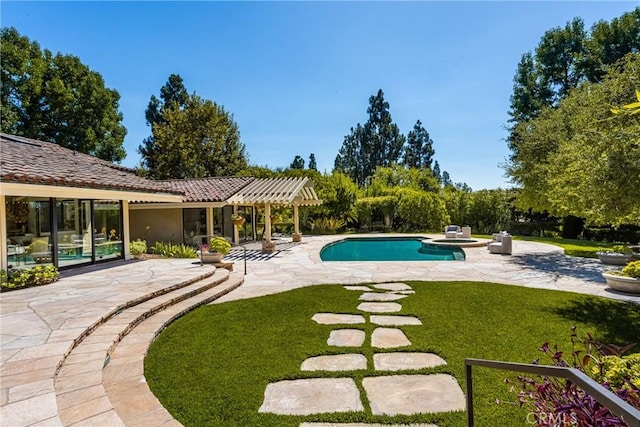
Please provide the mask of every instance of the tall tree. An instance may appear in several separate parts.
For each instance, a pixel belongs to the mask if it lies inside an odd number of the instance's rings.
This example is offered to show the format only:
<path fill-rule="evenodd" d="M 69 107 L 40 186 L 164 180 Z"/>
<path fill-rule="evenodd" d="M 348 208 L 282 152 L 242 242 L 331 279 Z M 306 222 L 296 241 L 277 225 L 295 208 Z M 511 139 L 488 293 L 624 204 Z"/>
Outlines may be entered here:
<path fill-rule="evenodd" d="M 603 20 L 595 24 L 589 32 L 585 31 L 583 21 L 577 17 L 562 28 L 558 27 L 545 32 L 534 52 L 525 53 L 517 67 L 511 99 L 508 144 L 515 156 L 519 149 L 521 124 L 538 116 L 545 107 L 555 107 L 573 89 L 583 81 L 600 82 L 606 67 L 621 59 L 627 53 L 640 51 L 640 7 L 608 23 Z"/>
<path fill-rule="evenodd" d="M 355 129 L 351 127 L 351 133 L 346 135 L 334 165 L 334 170 L 347 174 L 360 186 L 364 185 L 366 179 L 372 175 L 377 166 L 389 166 L 398 162 L 402 153 L 405 141 L 405 137 L 400 132 L 397 125 L 393 122 L 389 110 L 389 103 L 385 101 L 383 92 L 380 88 L 377 95 L 369 97 L 369 105 L 367 112 L 369 117 L 367 122 L 363 126 L 358 123 Z"/>
<path fill-rule="evenodd" d="M 312 170 L 317 171 L 317 165 L 314 153 L 310 153 L 309 158 L 308 169 Z"/>
<path fill-rule="evenodd" d="M 518 201 L 521 208 L 533 208 L 538 211 L 547 211 L 556 216 L 572 215 L 582 217 L 593 223 L 640 223 L 640 116 L 636 114 L 613 114 L 611 106 L 632 106 L 636 98 L 635 91 L 640 90 L 640 53 L 631 53 L 609 70 L 600 83 L 584 83 L 570 92 L 555 108 L 545 108 L 538 117 L 519 125 L 520 142 L 517 154 L 512 156 L 507 171 L 514 181 L 522 187 Z"/>
<path fill-rule="evenodd" d="M 405 166 L 412 168 L 424 168 L 431 169 L 432 159 L 435 153 L 432 141 L 429 134 L 423 126 L 420 120 L 417 120 L 412 131 L 408 132 L 406 146 L 404 152 L 404 156 L 403 161 Z"/>
<path fill-rule="evenodd" d="M 436 179 L 440 182 L 442 181 L 442 177 L 440 167 L 438 161 L 435 161 L 435 163 L 433 169 L 433 174 Z"/>
<path fill-rule="evenodd" d="M 142 164 L 147 172 L 155 170 L 157 166 L 154 162 L 158 155 L 158 147 L 155 141 L 153 130 L 153 125 L 156 124 L 164 123 L 164 119 L 163 114 L 166 109 L 171 108 L 183 109 L 186 105 L 189 98 L 187 90 L 183 83 L 183 79 L 177 74 L 171 74 L 165 84 L 160 88 L 160 99 L 152 95 L 145 113 L 146 123 L 152 130 L 152 134 L 148 137 L 144 139 L 142 144 L 137 148 L 142 157 Z"/>
<path fill-rule="evenodd" d="M 453 183 L 448 172 L 443 170 L 441 182 L 443 186 L 444 187 L 453 186 Z"/>
<path fill-rule="evenodd" d="M 80 59 L 71 55 L 53 54 L 47 49 L 41 50 L 38 43 L 20 35 L 16 28 L 2 28 L 0 35 L 2 47 L 1 64 L 1 79 L 2 89 L 0 97 L 2 119 L 0 129 L 4 132 L 56 143 L 64 147 L 95 156 L 108 161 L 121 161 L 126 155 L 123 145 L 126 130 L 122 123 L 122 113 L 118 110 L 120 96 L 116 90 L 106 88 L 102 76 L 81 63 Z"/>
<path fill-rule="evenodd" d="M 297 154 L 289 167 L 291 169 L 304 169 L 305 163 L 304 159 L 300 156 L 298 155 Z"/>
<path fill-rule="evenodd" d="M 247 167 L 245 148 L 241 142 L 238 127 L 233 118 L 222 106 L 193 94 L 188 99 L 183 108 L 177 103 L 173 103 L 162 111 L 162 120 L 153 125 L 153 135 L 157 148 L 151 163 L 155 167 L 149 170 L 150 176 L 157 179 L 180 178 L 194 178 L 212 176 L 227 176 L 236 174 Z"/>

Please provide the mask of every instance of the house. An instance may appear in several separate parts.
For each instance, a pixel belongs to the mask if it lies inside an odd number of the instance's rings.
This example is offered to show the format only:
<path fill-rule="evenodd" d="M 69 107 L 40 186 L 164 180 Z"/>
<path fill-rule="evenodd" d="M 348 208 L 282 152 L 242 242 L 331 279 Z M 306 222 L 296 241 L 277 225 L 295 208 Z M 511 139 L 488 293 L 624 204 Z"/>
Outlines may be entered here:
<path fill-rule="evenodd" d="M 298 207 L 322 203 L 314 192 L 312 181 L 306 178 L 288 178 L 260 179 L 252 177 L 228 177 L 157 181 L 137 176 L 134 170 L 64 148 L 55 144 L 7 134 L 0 134 L 0 239 L 7 244 L 0 244 L 0 269 L 19 268 L 36 264 L 52 264 L 60 268 L 65 268 L 130 257 L 128 242 L 139 238 L 151 245 L 157 241 L 197 245 L 213 235 L 221 235 L 233 242 L 257 239 L 258 224 L 264 227 L 264 250 L 272 250 L 270 210 L 272 206 L 291 206 L 294 212 L 294 239 L 299 239 Z M 242 213 L 251 226 L 234 227 L 231 219 L 232 213 Z M 264 223 L 260 224 L 259 210 L 264 210 Z"/>

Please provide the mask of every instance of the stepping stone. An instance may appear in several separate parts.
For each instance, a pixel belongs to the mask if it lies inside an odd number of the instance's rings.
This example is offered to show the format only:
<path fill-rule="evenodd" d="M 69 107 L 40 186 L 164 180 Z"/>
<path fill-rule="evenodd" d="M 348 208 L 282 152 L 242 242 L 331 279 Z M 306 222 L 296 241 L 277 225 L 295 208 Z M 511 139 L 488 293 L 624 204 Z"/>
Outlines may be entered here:
<path fill-rule="evenodd" d="M 343 286 L 344 289 L 358 291 L 372 291 L 370 290 L 372 289 L 367 286 L 360 285 L 354 286 L 344 285 L 346 286 Z"/>
<path fill-rule="evenodd" d="M 416 317 L 412 316 L 390 315 L 370 315 L 370 321 L 371 323 L 383 326 L 391 326 L 414 325 L 422 325 L 422 322 Z"/>
<path fill-rule="evenodd" d="M 376 328 L 373 332 L 371 338 L 371 346 L 377 348 L 394 348 L 412 345 L 402 330 L 394 328 Z"/>
<path fill-rule="evenodd" d="M 365 337 L 365 332 L 361 330 L 355 329 L 341 329 L 337 330 L 331 331 L 330 335 L 326 343 L 331 346 L 348 347 L 360 347 L 364 343 Z"/>
<path fill-rule="evenodd" d="M 408 295 L 413 294 L 416 292 L 413 290 L 407 290 L 405 291 L 392 291 L 399 294 L 401 294 Z"/>
<path fill-rule="evenodd" d="M 358 305 L 357 309 L 361 311 L 376 313 L 388 313 L 401 311 L 402 307 L 399 303 L 391 302 L 366 302 Z"/>
<path fill-rule="evenodd" d="M 430 413 L 454 411 L 464 411 L 466 407 L 464 394 L 456 380 L 453 376 L 446 374 L 435 374 L 431 375 L 399 375 L 363 378 L 363 385 L 370 403 L 373 415 L 407 415 L 421 413 Z"/>
<path fill-rule="evenodd" d="M 385 283 L 383 284 L 379 284 L 373 285 L 374 288 L 383 290 L 394 291 L 401 291 L 412 290 L 411 286 L 408 285 L 404 283 Z"/>
<path fill-rule="evenodd" d="M 400 352 L 394 353 L 379 353 L 373 355 L 373 361 L 375 370 L 380 371 L 393 371 L 428 368 L 444 365 L 446 365 L 446 361 L 436 354 L 430 353 L 424 353 L 414 352 L 410 353 Z"/>
<path fill-rule="evenodd" d="M 329 355 L 317 356 L 306 359 L 301 366 L 301 371 L 340 371 L 363 370 L 367 370 L 367 358 L 361 354 L 341 354 L 339 355 Z"/>
<path fill-rule="evenodd" d="M 311 379 L 286 380 L 268 384 L 265 393 L 264 402 L 259 409 L 259 413 L 271 413 L 283 415 L 307 415 L 321 413 L 349 412 L 364 411 L 358 388 L 353 379 L 349 378 L 315 378 Z"/>
<path fill-rule="evenodd" d="M 431 424 L 389 424 L 367 423 L 334 423 L 312 422 L 304 422 L 299 425 L 299 427 L 438 427 L 437 425 Z"/>
<path fill-rule="evenodd" d="M 316 313 L 311 319 L 315 321 L 320 324 L 360 324 L 365 323 L 365 318 L 361 315 L 344 314 L 326 313 Z"/>
<path fill-rule="evenodd" d="M 368 292 L 362 294 L 358 300 L 365 301 L 373 301 L 371 302 L 380 301 L 394 301 L 402 299 L 408 297 L 405 295 L 396 294 L 388 293 L 382 293 Z"/>

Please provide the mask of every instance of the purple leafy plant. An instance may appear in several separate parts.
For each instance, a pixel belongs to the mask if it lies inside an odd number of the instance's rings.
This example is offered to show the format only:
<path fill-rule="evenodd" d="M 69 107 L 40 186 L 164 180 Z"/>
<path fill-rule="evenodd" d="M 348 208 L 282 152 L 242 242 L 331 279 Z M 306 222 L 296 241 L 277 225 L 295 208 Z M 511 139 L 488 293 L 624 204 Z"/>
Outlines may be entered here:
<path fill-rule="evenodd" d="M 571 381 L 561 378 L 542 376 L 517 376 L 520 386 L 517 404 L 530 410 L 526 420 L 529 424 L 547 427 L 582 426 L 604 427 L 625 426 L 628 425 L 612 413 L 604 406 Z M 588 333 L 585 338 L 578 337 L 574 325 L 571 336 L 572 350 L 569 357 L 555 345 L 551 348 L 546 342 L 539 349 L 550 361 L 552 366 L 573 367 L 596 379 L 605 377 L 602 358 L 611 355 L 620 357 L 637 344 L 632 344 L 622 347 L 598 342 Z M 621 386 L 602 381 L 603 386 L 631 405 L 640 409 L 640 389 L 631 382 L 632 378 L 628 376 L 622 378 Z M 538 358 L 534 363 L 539 364 Z"/>

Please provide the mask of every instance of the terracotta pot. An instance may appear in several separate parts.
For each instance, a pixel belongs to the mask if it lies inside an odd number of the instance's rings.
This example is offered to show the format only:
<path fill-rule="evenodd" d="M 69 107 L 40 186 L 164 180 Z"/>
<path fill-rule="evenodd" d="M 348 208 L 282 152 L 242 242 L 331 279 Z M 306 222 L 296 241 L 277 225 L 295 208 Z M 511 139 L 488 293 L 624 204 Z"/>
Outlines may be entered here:
<path fill-rule="evenodd" d="M 232 221 L 235 226 L 240 226 L 244 224 L 245 222 L 245 218 L 239 218 L 237 219 L 233 219 Z"/>

